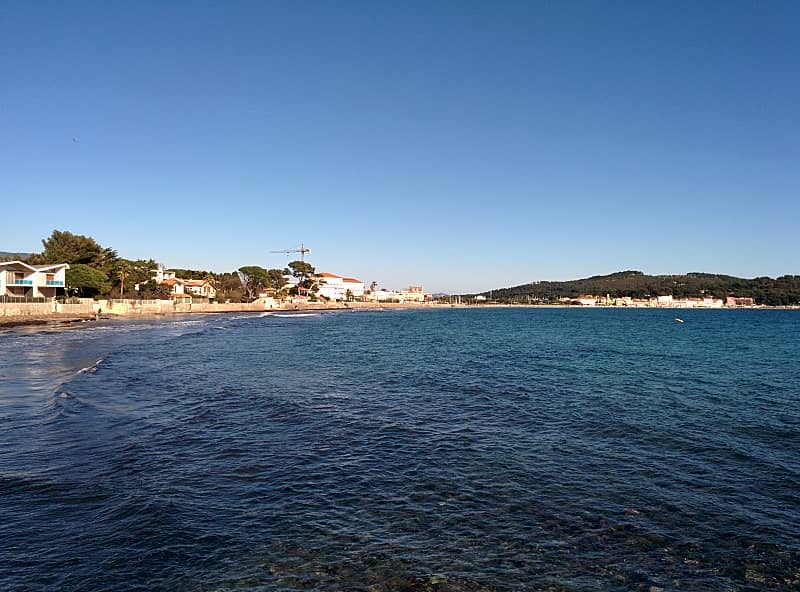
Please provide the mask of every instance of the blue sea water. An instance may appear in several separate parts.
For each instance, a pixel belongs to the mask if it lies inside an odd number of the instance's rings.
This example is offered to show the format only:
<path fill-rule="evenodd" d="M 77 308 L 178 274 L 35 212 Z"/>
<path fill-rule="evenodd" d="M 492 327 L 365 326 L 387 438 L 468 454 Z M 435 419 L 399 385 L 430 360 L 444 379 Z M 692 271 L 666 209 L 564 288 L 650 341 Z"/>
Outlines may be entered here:
<path fill-rule="evenodd" d="M 365 591 L 580 590 L 800 590 L 800 311 L 681 311 L 682 325 L 669 310 L 501 309 L 449 309 L 433 311 L 345 312 L 309 316 L 265 315 L 188 317 L 178 321 L 91 323 L 69 330 L 17 330 L 0 334 L 0 591 L 163 590 L 361 590 Z"/>

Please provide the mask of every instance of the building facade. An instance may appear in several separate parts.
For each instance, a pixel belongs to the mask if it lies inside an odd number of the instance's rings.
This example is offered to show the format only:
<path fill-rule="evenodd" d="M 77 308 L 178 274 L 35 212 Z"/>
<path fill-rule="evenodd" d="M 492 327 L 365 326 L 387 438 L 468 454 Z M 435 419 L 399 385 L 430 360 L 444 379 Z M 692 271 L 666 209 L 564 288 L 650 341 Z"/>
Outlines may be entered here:
<path fill-rule="evenodd" d="M 325 272 L 317 274 L 314 278 L 318 285 L 318 293 L 320 296 L 333 301 L 341 301 L 346 300 L 350 297 L 359 298 L 363 296 L 365 292 L 365 287 L 364 282 L 355 278 L 340 276 L 336 274 Z"/>
<path fill-rule="evenodd" d="M 55 298 L 58 289 L 65 288 L 65 271 L 69 268 L 69 264 L 31 265 L 20 261 L 0 262 L 0 296 L 14 299 L 43 298 Z"/>
<path fill-rule="evenodd" d="M 171 289 L 170 297 L 195 296 L 211 299 L 216 298 L 216 289 L 210 281 L 206 280 L 191 280 L 179 278 L 170 278 L 157 283 L 169 286 Z"/>

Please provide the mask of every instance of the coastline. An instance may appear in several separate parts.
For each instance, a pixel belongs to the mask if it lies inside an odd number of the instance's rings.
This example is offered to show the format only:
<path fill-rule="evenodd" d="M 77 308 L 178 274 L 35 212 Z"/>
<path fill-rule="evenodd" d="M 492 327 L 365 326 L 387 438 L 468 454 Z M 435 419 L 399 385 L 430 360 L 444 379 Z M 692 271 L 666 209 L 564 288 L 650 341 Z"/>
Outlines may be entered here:
<path fill-rule="evenodd" d="M 203 315 L 249 314 L 258 315 L 269 313 L 292 313 L 338 311 L 351 310 L 355 311 L 374 310 L 398 310 L 414 308 L 425 308 L 429 309 L 450 308 L 449 304 L 401 303 L 370 303 L 355 302 L 333 304 L 315 303 L 300 305 L 289 305 L 285 307 L 256 309 L 248 308 L 233 308 L 228 310 L 210 311 L 206 310 L 192 311 L 180 311 L 160 313 L 135 312 L 118 314 L 110 313 L 58 313 L 15 315 L 0 316 L 0 331 L 21 327 L 44 326 L 55 328 L 64 328 L 79 323 L 100 321 L 123 322 L 135 320 L 185 318 L 186 316 Z"/>
<path fill-rule="evenodd" d="M 363 311 L 417 309 L 438 310 L 453 308 L 495 309 L 500 308 L 596 310 L 600 309 L 649 310 L 673 310 L 677 311 L 698 310 L 800 310 L 800 306 L 765 306 L 701 308 L 665 307 L 578 306 L 539 304 L 469 304 L 429 303 L 392 303 L 353 302 L 332 304 L 316 303 L 289 305 L 276 308 L 253 309 L 247 308 L 213 311 L 204 310 L 194 311 L 180 311 L 165 313 L 126 313 L 118 314 L 76 313 L 56 312 L 45 314 L 16 315 L 0 316 L 0 331 L 17 327 L 36 326 L 65 327 L 78 323 L 101 321 L 127 321 L 137 319 L 183 317 L 190 315 L 207 315 L 246 314 L 319 312 L 352 310 Z"/>

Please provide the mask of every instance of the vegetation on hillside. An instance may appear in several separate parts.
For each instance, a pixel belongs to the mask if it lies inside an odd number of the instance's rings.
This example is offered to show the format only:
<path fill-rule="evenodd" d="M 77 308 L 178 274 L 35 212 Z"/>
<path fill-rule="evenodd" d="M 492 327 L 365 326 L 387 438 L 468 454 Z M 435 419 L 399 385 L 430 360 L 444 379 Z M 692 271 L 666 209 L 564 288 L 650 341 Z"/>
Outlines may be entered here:
<path fill-rule="evenodd" d="M 30 253 L 8 252 L 4 251 L 0 251 L 0 262 L 17 261 L 26 261 L 34 254 Z"/>
<path fill-rule="evenodd" d="M 640 271 L 622 271 L 617 273 L 561 282 L 543 281 L 485 292 L 483 295 L 501 302 L 553 302 L 563 298 L 577 298 L 586 294 L 602 296 L 643 298 L 671 294 L 674 298 L 705 297 L 725 298 L 730 295 L 753 298 L 757 304 L 775 306 L 800 304 L 800 276 L 792 275 L 783 276 L 776 279 L 765 277 L 745 279 L 732 276 L 704 273 L 690 273 L 683 275 L 647 275 Z"/>

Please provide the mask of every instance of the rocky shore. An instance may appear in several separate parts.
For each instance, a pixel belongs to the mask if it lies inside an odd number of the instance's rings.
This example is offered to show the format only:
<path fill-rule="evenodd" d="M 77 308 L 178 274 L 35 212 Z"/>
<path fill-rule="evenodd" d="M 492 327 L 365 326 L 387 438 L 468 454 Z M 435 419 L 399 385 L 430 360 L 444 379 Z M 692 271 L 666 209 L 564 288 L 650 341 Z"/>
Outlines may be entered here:
<path fill-rule="evenodd" d="M 48 325 L 52 324 L 59 325 L 81 322 L 92 320 L 96 320 L 97 316 L 93 314 L 52 313 L 51 314 L 41 315 L 0 316 L 0 329 L 31 325 Z"/>

